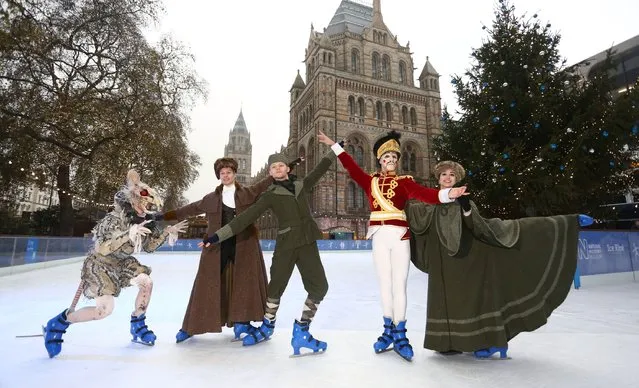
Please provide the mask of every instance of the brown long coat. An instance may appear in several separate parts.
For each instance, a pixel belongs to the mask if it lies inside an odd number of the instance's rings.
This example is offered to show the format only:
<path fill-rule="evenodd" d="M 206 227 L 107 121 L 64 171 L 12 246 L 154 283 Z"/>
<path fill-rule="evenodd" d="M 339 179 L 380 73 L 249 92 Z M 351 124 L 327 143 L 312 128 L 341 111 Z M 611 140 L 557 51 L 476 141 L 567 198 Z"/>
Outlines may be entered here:
<path fill-rule="evenodd" d="M 223 326 L 233 322 L 258 321 L 263 319 L 267 280 L 266 270 L 255 226 L 251 225 L 236 236 L 236 247 L 235 260 L 233 265 L 230 295 L 225 295 L 225 283 L 228 279 L 222 279 L 221 274 L 220 256 L 221 251 L 220 244 L 213 244 L 208 248 L 203 248 L 197 273 L 181 329 L 191 335 L 215 332 L 221 332 Z M 219 185 L 215 191 L 208 194 L 201 200 L 165 214 L 165 220 L 175 219 L 180 220 L 192 216 L 205 213 L 208 223 L 207 234 L 211 235 L 222 226 L 222 193 L 223 185 Z M 252 186 L 245 187 L 236 182 L 235 200 L 236 214 L 240 214 L 253 204 L 257 198 L 272 182 L 272 178 L 269 177 Z M 223 312 L 228 305 L 228 317 L 223 317 Z"/>

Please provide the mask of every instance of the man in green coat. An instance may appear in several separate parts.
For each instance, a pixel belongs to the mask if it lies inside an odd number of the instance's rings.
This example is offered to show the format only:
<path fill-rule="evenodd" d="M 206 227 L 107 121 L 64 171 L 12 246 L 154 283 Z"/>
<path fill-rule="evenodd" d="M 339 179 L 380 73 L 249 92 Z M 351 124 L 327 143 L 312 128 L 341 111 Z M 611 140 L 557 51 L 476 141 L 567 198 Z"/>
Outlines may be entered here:
<path fill-rule="evenodd" d="M 208 247 L 213 243 L 218 243 L 234 236 L 256 221 L 267 209 L 271 209 L 277 218 L 279 228 L 270 271 L 270 281 L 267 288 L 267 298 L 262 325 L 251 331 L 242 341 L 245 346 L 265 341 L 273 334 L 279 304 L 295 266 L 299 270 L 305 289 L 308 293 L 300 320 L 295 320 L 291 344 L 295 355 L 299 355 L 302 347 L 311 349 L 314 353 L 326 350 L 327 346 L 325 342 L 314 339 L 309 332 L 309 326 L 317 310 L 319 304 L 327 293 L 328 285 L 316 242 L 322 235 L 310 212 L 307 196 L 313 187 L 326 172 L 332 163 L 334 157 L 333 152 L 323 158 L 317 166 L 302 180 L 297 180 L 295 176 L 289 174 L 288 159 L 286 155 L 280 153 L 271 155 L 268 160 L 269 172 L 274 181 L 254 204 L 210 237 L 198 245 Z"/>

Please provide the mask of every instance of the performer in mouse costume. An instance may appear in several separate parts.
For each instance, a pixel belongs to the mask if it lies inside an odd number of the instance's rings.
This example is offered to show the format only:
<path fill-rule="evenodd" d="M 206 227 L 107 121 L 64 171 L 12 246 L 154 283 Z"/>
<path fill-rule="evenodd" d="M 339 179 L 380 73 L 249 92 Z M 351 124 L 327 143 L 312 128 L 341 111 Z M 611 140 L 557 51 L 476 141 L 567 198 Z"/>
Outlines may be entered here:
<path fill-rule="evenodd" d="M 393 343 L 393 349 L 403 358 L 410 361 L 413 356 L 413 351 L 406 334 L 406 313 L 407 297 L 406 293 L 407 281 L 410 264 L 410 250 L 408 226 L 404 212 L 405 204 L 410 198 L 433 204 L 452 201 L 465 193 L 465 188 L 449 188 L 440 191 L 424 187 L 416 183 L 411 176 L 397 174 L 398 163 L 401 156 L 400 134 L 394 131 L 381 138 L 374 144 L 373 151 L 380 167 L 380 171 L 369 175 L 361 169 L 348 153 L 344 152 L 343 148 L 320 131 L 319 141 L 331 147 L 350 176 L 366 193 L 371 211 L 367 238 L 372 238 L 373 257 L 380 285 L 383 314 L 384 332 L 373 345 L 375 352 L 380 353 L 388 349 Z"/>
<path fill-rule="evenodd" d="M 150 253 L 158 249 L 169 237 L 169 244 L 174 244 L 178 237 L 178 233 L 186 231 L 186 221 L 162 229 L 154 222 L 148 219 L 163 203 L 156 191 L 140 180 L 139 174 L 134 170 L 130 170 L 127 175 L 127 184 L 116 193 L 113 210 L 100 220 L 93 230 L 94 245 L 84 261 L 81 273 L 81 290 L 87 298 L 95 299 L 95 306 L 85 307 L 75 311 L 66 309 L 49 321 L 44 329 L 44 340 L 46 349 L 51 359 L 59 354 L 63 340 L 62 336 L 70 324 L 103 319 L 111 314 L 114 308 L 114 300 L 120 293 L 122 288 L 137 286 L 139 290 L 131 317 L 130 331 L 133 341 L 148 345 L 154 345 L 157 336 L 147 327 L 145 322 L 147 309 L 151 298 L 153 283 L 150 276 L 151 268 L 140 263 L 132 254 L 143 251 Z"/>
<path fill-rule="evenodd" d="M 547 319 L 556 308 L 562 304 L 570 290 L 576 268 L 579 226 L 591 225 L 593 219 L 584 215 L 563 215 L 547 217 L 532 217 L 514 220 L 486 219 L 480 215 L 474 203 L 465 196 L 458 199 L 457 203 L 429 206 L 412 201 L 405 210 L 413 237 L 412 260 L 418 269 L 429 274 L 428 283 L 427 319 L 424 347 L 448 356 L 470 351 L 478 358 L 489 358 L 497 352 L 501 358 L 507 358 L 508 342 L 521 332 L 533 331 L 546 324 Z M 465 177 L 464 168 L 456 162 L 445 161 L 437 164 L 435 170 L 441 189 L 451 188 Z"/>
<path fill-rule="evenodd" d="M 291 343 L 295 355 L 300 355 L 300 348 L 310 348 L 314 354 L 325 351 L 327 347 L 326 342 L 314 339 L 308 330 L 320 303 L 328 291 L 328 284 L 320 257 L 316 241 L 322 238 L 322 234 L 319 230 L 311 214 L 307 198 L 313 187 L 326 172 L 330 166 L 334 157 L 328 156 L 323 158 L 317 166 L 303 179 L 298 180 L 294 175 L 289 175 L 288 158 L 284 153 L 270 155 L 268 160 L 269 172 L 274 181 L 254 204 L 233 220 L 199 244 L 207 249 L 213 244 L 224 241 L 241 232 L 255 221 L 266 209 L 271 209 L 277 219 L 279 228 L 270 271 L 271 276 L 267 288 L 267 299 L 262 324 L 243 338 L 243 344 L 247 346 L 262 342 L 270 338 L 273 334 L 281 298 L 295 267 L 299 270 L 305 289 L 308 293 L 300 319 L 294 321 L 293 333 Z"/>

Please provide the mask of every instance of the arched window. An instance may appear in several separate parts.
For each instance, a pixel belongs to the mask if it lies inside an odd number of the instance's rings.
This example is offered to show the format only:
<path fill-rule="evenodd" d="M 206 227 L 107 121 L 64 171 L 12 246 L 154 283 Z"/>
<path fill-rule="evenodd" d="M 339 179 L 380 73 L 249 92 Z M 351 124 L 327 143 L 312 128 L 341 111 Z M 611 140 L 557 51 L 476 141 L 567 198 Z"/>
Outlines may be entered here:
<path fill-rule="evenodd" d="M 375 78 L 380 78 L 380 61 L 379 54 L 375 51 L 372 55 L 372 77 Z"/>
<path fill-rule="evenodd" d="M 355 207 L 356 187 L 355 183 L 351 181 L 352 182 L 348 182 L 346 192 L 347 208 L 352 209 L 356 208 Z"/>
<path fill-rule="evenodd" d="M 402 115 L 402 123 L 404 124 L 408 124 L 409 120 L 408 109 L 406 106 L 403 106 L 401 111 Z"/>
<path fill-rule="evenodd" d="M 303 160 L 299 165 L 295 167 L 295 173 L 298 177 L 302 178 L 306 176 L 306 160 Z M 299 150 L 298 154 L 300 158 L 306 158 L 306 152 L 304 147 L 302 145 Z"/>
<path fill-rule="evenodd" d="M 355 153 L 354 158 L 356 162 L 360 167 L 364 168 L 364 152 L 363 147 L 359 146 L 355 148 Z"/>
<path fill-rule="evenodd" d="M 366 199 L 364 193 L 364 192 L 361 187 L 357 186 L 356 189 L 355 203 L 355 207 L 358 209 L 364 209 L 366 206 Z"/>
<path fill-rule="evenodd" d="M 392 108 L 391 104 L 388 102 L 386 102 L 385 105 L 386 121 L 390 122 L 393 121 L 393 117 Z"/>
<path fill-rule="evenodd" d="M 402 171 L 409 174 L 413 175 L 417 175 L 418 171 L 417 170 L 417 149 L 411 144 L 405 146 L 402 152 L 401 159 L 401 163 Z"/>
<path fill-rule="evenodd" d="M 379 101 L 376 102 L 375 114 L 375 118 L 378 120 L 383 120 L 383 106 L 381 102 Z"/>
<path fill-rule="evenodd" d="M 315 146 L 314 144 L 315 142 L 313 137 L 311 137 L 308 143 L 307 151 L 307 165 L 312 169 L 315 165 Z"/>
<path fill-rule="evenodd" d="M 417 126 L 417 116 L 416 111 L 414 107 L 411 107 L 410 109 L 410 113 L 411 125 L 413 126 Z"/>
<path fill-rule="evenodd" d="M 390 58 L 388 55 L 384 55 L 382 61 L 381 78 L 385 80 L 390 80 L 391 78 L 390 63 Z"/>
<path fill-rule="evenodd" d="M 399 83 L 404 84 L 408 83 L 407 82 L 407 78 L 406 65 L 404 61 L 400 61 L 399 66 Z"/>
<path fill-rule="evenodd" d="M 356 114 L 355 98 L 353 96 L 349 96 L 348 99 L 348 112 L 350 116 L 352 116 Z"/>
<path fill-rule="evenodd" d="M 359 137 L 352 137 L 347 140 L 348 145 L 346 150 L 351 156 L 354 160 L 362 169 L 366 169 L 365 158 L 364 154 L 365 152 L 364 148 L 364 144 Z"/>
<path fill-rule="evenodd" d="M 355 73 L 360 73 L 360 55 L 358 50 L 356 49 L 352 49 L 351 54 L 351 71 Z"/>
<path fill-rule="evenodd" d="M 358 101 L 358 115 L 361 117 L 365 117 L 365 102 L 363 98 L 359 96 Z"/>

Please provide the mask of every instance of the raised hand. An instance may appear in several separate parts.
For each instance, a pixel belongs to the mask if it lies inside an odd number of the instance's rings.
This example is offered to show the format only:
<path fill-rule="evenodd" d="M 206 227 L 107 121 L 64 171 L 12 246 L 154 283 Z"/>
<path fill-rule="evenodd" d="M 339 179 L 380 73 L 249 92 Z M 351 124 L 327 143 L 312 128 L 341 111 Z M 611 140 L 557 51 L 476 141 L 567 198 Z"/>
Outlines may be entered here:
<path fill-rule="evenodd" d="M 151 233 L 151 230 L 143 226 L 153 221 L 149 220 L 146 220 L 138 224 L 133 224 L 129 229 L 129 237 L 131 240 L 135 240 L 138 236 L 145 236 Z"/>
<path fill-rule="evenodd" d="M 448 195 L 450 199 L 456 199 L 462 196 L 463 195 L 469 195 L 469 193 L 466 193 L 467 186 L 461 186 L 461 187 L 451 188 Z"/>
<path fill-rule="evenodd" d="M 327 136 L 320 130 L 319 129 L 318 141 L 329 146 L 331 146 L 336 143 L 335 142 Z"/>
<path fill-rule="evenodd" d="M 178 223 L 173 225 L 167 226 L 165 230 L 169 233 L 174 234 L 185 233 L 188 228 L 188 222 L 187 220 L 183 220 Z"/>
<path fill-rule="evenodd" d="M 212 244 L 214 244 L 218 242 L 219 240 L 219 238 L 216 233 L 213 236 L 206 238 L 203 239 L 203 241 L 198 243 L 198 247 L 202 248 L 203 247 L 208 247 Z"/>

